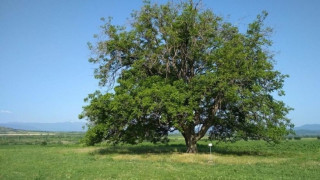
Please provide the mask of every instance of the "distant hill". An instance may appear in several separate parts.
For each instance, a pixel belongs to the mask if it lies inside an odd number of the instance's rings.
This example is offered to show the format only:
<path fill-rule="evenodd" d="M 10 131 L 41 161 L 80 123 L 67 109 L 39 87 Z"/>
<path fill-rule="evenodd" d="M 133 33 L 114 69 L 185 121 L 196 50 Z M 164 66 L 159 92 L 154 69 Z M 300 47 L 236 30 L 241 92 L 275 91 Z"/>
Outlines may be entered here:
<path fill-rule="evenodd" d="M 296 133 L 296 135 L 301 136 L 320 136 L 320 124 L 307 124 L 297 127 L 294 128 L 294 129 Z"/>
<path fill-rule="evenodd" d="M 8 128 L 10 128 L 18 130 L 37 131 L 46 131 L 65 132 L 82 132 L 87 130 L 82 128 L 86 125 L 85 124 L 84 122 L 68 122 L 48 123 L 26 123 L 18 122 L 14 122 L 12 123 L 0 123 L 0 126 Z"/>
<path fill-rule="evenodd" d="M 23 133 L 26 132 L 22 130 L 12 129 L 14 128 L 2 127 L 0 125 L 0 134 L 6 134 L 19 133 Z"/>

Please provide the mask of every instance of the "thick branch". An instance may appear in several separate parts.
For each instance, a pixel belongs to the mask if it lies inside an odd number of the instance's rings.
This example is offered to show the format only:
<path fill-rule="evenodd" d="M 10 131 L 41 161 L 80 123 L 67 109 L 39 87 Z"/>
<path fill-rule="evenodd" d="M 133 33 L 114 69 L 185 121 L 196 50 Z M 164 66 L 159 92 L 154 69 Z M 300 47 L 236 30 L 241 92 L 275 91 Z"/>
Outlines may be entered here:
<path fill-rule="evenodd" d="M 217 99 L 219 100 L 216 100 L 212 108 L 212 115 L 211 117 L 213 118 L 208 118 L 202 126 L 199 132 L 197 133 L 196 134 L 196 139 L 197 141 L 201 139 L 206 133 L 208 130 L 213 124 L 215 115 L 219 109 L 221 103 L 221 99 Z"/>

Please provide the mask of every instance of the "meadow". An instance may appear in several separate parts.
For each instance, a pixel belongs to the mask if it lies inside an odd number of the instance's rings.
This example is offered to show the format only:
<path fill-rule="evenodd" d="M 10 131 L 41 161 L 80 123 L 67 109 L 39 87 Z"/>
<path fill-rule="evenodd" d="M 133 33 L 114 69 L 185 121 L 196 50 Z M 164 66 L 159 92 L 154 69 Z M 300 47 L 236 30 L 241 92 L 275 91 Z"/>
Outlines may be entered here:
<path fill-rule="evenodd" d="M 137 145 L 120 145 L 114 146 L 103 144 L 92 147 L 83 146 L 79 141 L 83 134 L 81 133 L 56 133 L 52 134 L 15 136 L 0 136 L 0 179 L 319 179 L 320 173 L 320 141 L 316 138 L 303 138 L 300 140 L 286 140 L 278 144 L 270 144 L 263 141 L 241 141 L 234 143 L 219 143 L 213 142 L 212 153 L 210 156 L 208 144 L 210 142 L 205 138 L 198 143 L 199 154 L 188 154 L 184 153 L 186 149 L 183 138 L 178 135 L 171 136 L 169 144 L 152 144 L 147 142 Z"/>

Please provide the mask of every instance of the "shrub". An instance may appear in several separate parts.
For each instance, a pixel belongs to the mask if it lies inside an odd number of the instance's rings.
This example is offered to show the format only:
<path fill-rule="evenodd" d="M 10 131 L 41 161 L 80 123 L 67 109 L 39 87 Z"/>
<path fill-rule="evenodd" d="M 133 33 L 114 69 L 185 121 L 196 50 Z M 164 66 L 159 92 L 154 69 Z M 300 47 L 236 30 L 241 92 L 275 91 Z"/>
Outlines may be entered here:
<path fill-rule="evenodd" d="M 301 140 L 301 137 L 294 137 L 295 140 Z"/>
<path fill-rule="evenodd" d="M 41 144 L 42 145 L 44 146 L 47 145 L 47 141 L 42 141 Z"/>

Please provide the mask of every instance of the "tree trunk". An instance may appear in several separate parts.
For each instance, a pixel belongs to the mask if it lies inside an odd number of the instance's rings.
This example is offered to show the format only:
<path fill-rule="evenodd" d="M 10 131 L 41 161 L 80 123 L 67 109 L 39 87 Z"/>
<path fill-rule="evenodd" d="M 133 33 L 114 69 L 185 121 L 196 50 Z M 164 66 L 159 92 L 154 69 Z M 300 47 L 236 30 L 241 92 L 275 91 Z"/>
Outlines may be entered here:
<path fill-rule="evenodd" d="M 194 135 L 188 134 L 183 134 L 183 136 L 184 136 L 187 148 L 187 151 L 185 152 L 190 153 L 196 153 L 198 152 L 197 145 L 196 137 Z"/>
<path fill-rule="evenodd" d="M 198 152 L 197 147 L 197 143 L 195 142 L 190 142 L 192 143 L 188 144 L 187 151 L 187 153 L 197 153 Z"/>

